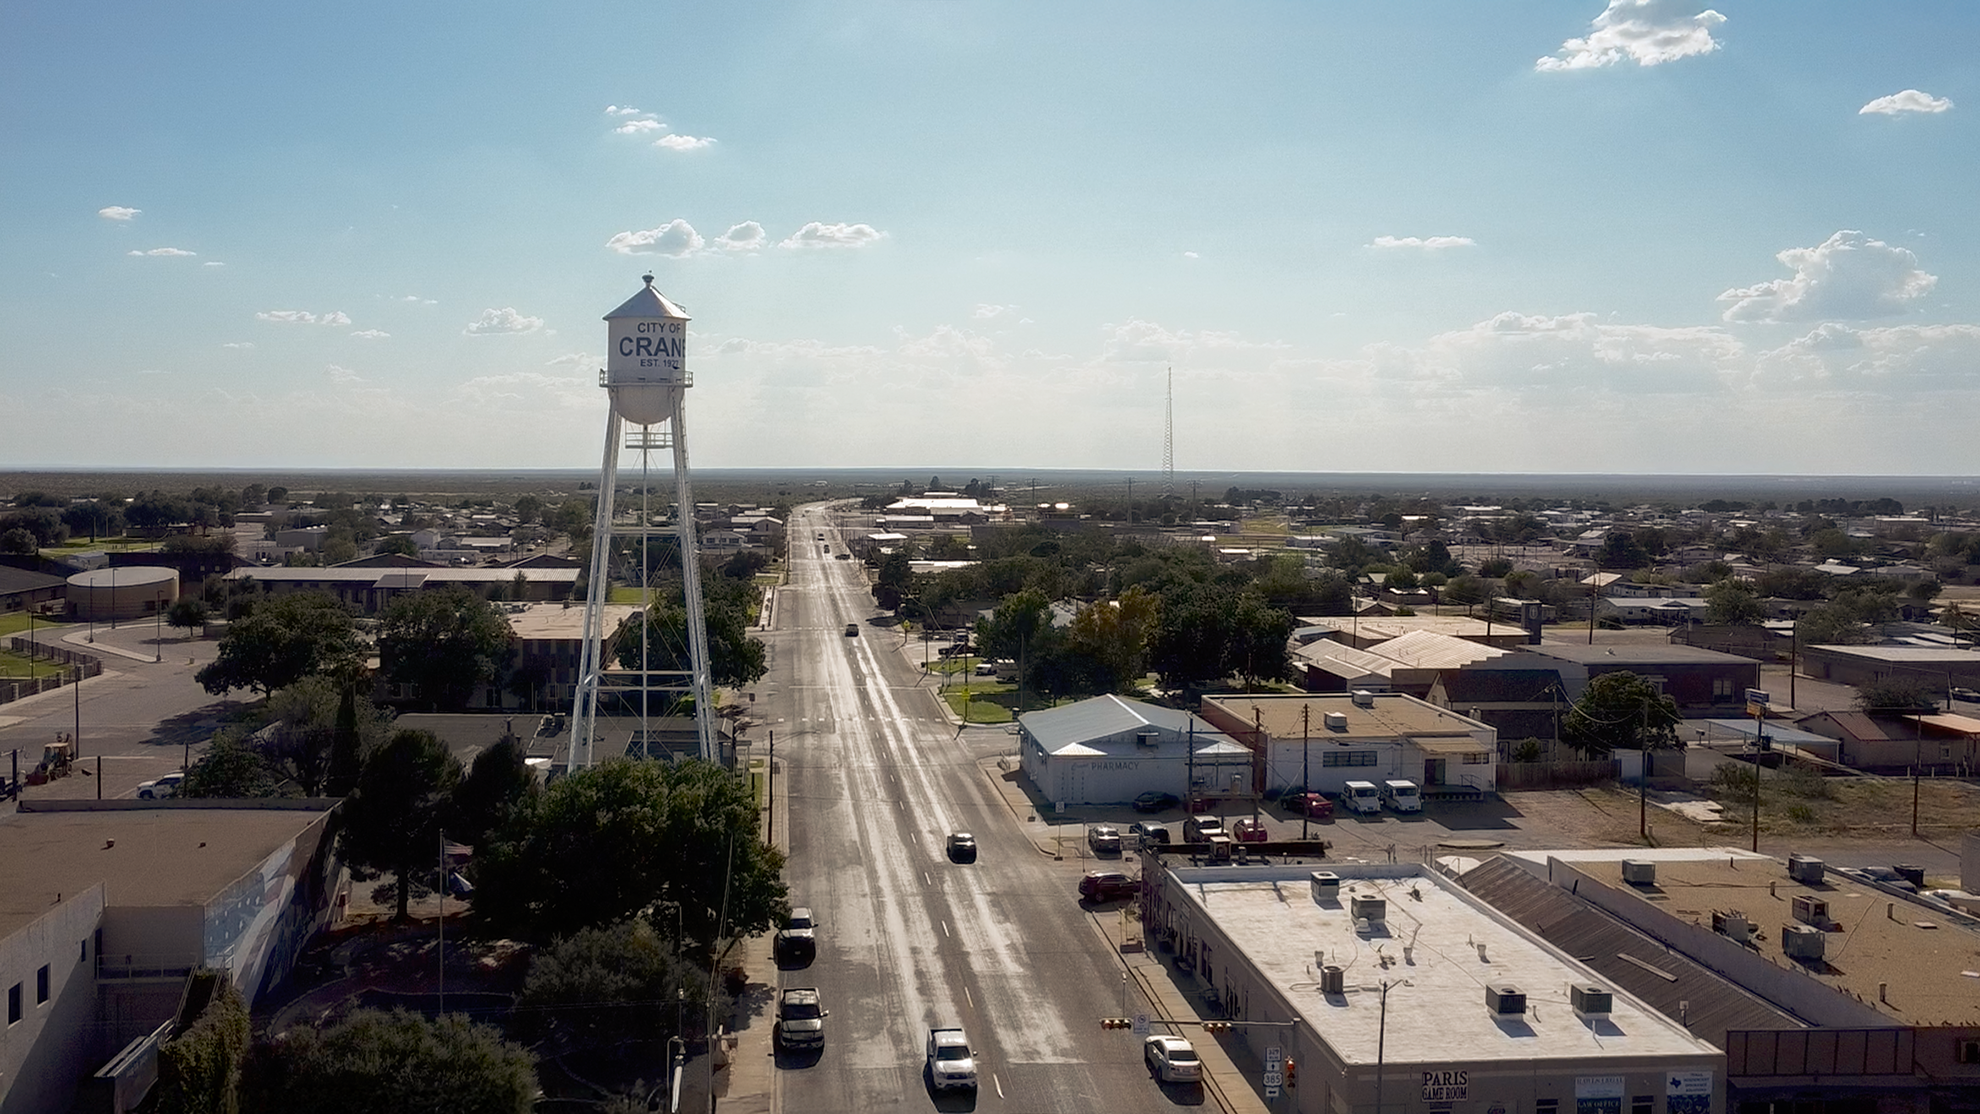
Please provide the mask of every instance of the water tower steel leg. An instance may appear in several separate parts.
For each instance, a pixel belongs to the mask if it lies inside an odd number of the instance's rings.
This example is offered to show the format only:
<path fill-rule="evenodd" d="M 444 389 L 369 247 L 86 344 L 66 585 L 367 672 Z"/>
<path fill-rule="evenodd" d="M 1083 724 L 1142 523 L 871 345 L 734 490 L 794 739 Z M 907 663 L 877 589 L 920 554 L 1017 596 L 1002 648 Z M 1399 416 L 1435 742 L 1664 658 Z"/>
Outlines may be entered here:
<path fill-rule="evenodd" d="M 684 427 L 685 390 L 678 389 L 673 392 L 671 417 L 679 538 L 682 560 L 684 604 L 687 615 L 693 692 L 701 757 L 707 761 L 719 761 L 714 724 L 711 672 L 695 529 L 687 444 Z"/>
<path fill-rule="evenodd" d="M 603 661 L 606 633 L 603 629 L 609 582 L 608 569 L 611 547 L 618 452 L 624 424 L 616 408 L 609 408 L 594 525 L 594 540 L 585 601 L 584 628 L 566 769 L 566 773 L 592 765 L 600 678 L 607 664 Z"/>

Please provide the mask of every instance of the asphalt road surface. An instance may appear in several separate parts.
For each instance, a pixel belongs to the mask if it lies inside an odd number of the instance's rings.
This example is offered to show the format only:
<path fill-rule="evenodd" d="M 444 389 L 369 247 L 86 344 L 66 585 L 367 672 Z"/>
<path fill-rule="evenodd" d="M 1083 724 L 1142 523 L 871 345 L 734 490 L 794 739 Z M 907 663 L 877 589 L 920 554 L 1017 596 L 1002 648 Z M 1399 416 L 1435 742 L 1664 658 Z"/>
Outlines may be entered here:
<path fill-rule="evenodd" d="M 1083 908 L 1075 894 L 1080 863 L 1041 853 L 1030 818 L 1015 816 L 979 762 L 1012 749 L 1014 738 L 1000 729 L 956 730 L 900 649 L 902 633 L 883 624 L 857 563 L 833 558 L 844 542 L 824 510 L 808 506 L 792 519 L 790 577 L 777 594 L 769 636 L 775 680 L 759 688 L 758 722 L 776 732 L 777 794 L 782 801 L 793 904 L 811 908 L 820 925 L 816 960 L 778 971 L 779 987 L 816 986 L 830 1014 L 822 1053 L 778 1055 L 775 1109 L 790 1111 L 980 1110 L 1046 1112 L 1163 1108 L 1192 1096 L 1171 1094 L 1148 1080 L 1136 1042 L 1099 1029 L 1099 1018 L 1124 1013 L 1123 972 L 1090 918 L 1118 912 Z M 927 1028 L 962 1025 L 977 1051 L 980 1086 L 975 1094 L 934 1095 L 923 1077 Z M 973 832 L 982 850 L 975 864 L 951 863 L 945 837 L 957 829 Z"/>

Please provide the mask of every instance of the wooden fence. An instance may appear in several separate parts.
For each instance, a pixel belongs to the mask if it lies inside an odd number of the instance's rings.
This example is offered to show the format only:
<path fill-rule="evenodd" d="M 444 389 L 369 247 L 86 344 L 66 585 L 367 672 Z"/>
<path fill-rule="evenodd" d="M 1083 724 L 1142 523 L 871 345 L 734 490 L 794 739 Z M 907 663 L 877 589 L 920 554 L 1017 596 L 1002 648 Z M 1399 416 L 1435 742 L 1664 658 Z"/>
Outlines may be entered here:
<path fill-rule="evenodd" d="M 1501 790 L 1575 787 L 1595 784 L 1617 779 L 1617 764 L 1613 759 L 1593 761 L 1516 762 L 1502 763 L 1496 769 L 1497 788 Z"/>

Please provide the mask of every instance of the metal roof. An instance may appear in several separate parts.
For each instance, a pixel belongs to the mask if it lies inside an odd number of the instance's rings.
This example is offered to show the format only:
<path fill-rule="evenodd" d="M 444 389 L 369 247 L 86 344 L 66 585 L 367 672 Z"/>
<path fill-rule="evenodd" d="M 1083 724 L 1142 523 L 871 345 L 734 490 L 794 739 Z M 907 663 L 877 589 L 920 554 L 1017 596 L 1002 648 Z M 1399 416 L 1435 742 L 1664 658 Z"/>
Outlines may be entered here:
<path fill-rule="evenodd" d="M 1231 741 L 1208 722 L 1190 713 L 1126 699 L 1116 695 L 1106 695 L 1055 708 L 1025 713 L 1019 720 L 1023 729 L 1048 752 L 1148 727 L 1158 728 L 1173 735 L 1188 736 L 1192 730 L 1203 744 Z"/>
<path fill-rule="evenodd" d="M 1506 655 L 1508 651 L 1466 639 L 1418 628 L 1375 646 L 1374 652 L 1410 667 L 1420 669 L 1451 669 Z"/>
<path fill-rule="evenodd" d="M 643 276 L 645 287 L 602 319 L 609 320 L 620 318 L 671 318 L 687 320 L 688 316 L 685 310 L 672 302 L 652 287 L 652 275 Z"/>

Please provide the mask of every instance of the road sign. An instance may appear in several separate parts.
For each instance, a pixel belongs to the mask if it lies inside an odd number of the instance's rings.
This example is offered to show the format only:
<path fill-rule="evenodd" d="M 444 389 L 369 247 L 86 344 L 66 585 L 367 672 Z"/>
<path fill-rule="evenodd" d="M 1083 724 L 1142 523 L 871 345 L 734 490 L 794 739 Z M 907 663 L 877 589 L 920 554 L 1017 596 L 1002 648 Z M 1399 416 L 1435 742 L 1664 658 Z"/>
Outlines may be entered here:
<path fill-rule="evenodd" d="M 1268 1099 L 1275 1099 L 1279 1097 L 1280 1093 L 1280 1088 L 1276 1086 L 1266 1086 L 1264 1090 L 1264 1097 Z"/>
<path fill-rule="evenodd" d="M 1767 705 L 1771 703 L 1770 693 L 1764 690 L 1748 689 L 1744 693 L 1747 704 Z"/>
<path fill-rule="evenodd" d="M 1283 1066 L 1283 1052 L 1281 1046 L 1267 1046 L 1265 1053 L 1265 1067 L 1268 1072 L 1280 1071 Z"/>
<path fill-rule="evenodd" d="M 1275 1088 L 1283 1085 L 1284 1081 L 1283 1071 L 1273 1070 L 1266 1070 L 1263 1075 L 1263 1080 L 1266 1087 Z"/>
<path fill-rule="evenodd" d="M 1134 1016 L 1133 1023 L 1133 1032 L 1140 1037 L 1148 1035 L 1150 1027 L 1150 1021 L 1148 1013 L 1139 1013 Z"/>

